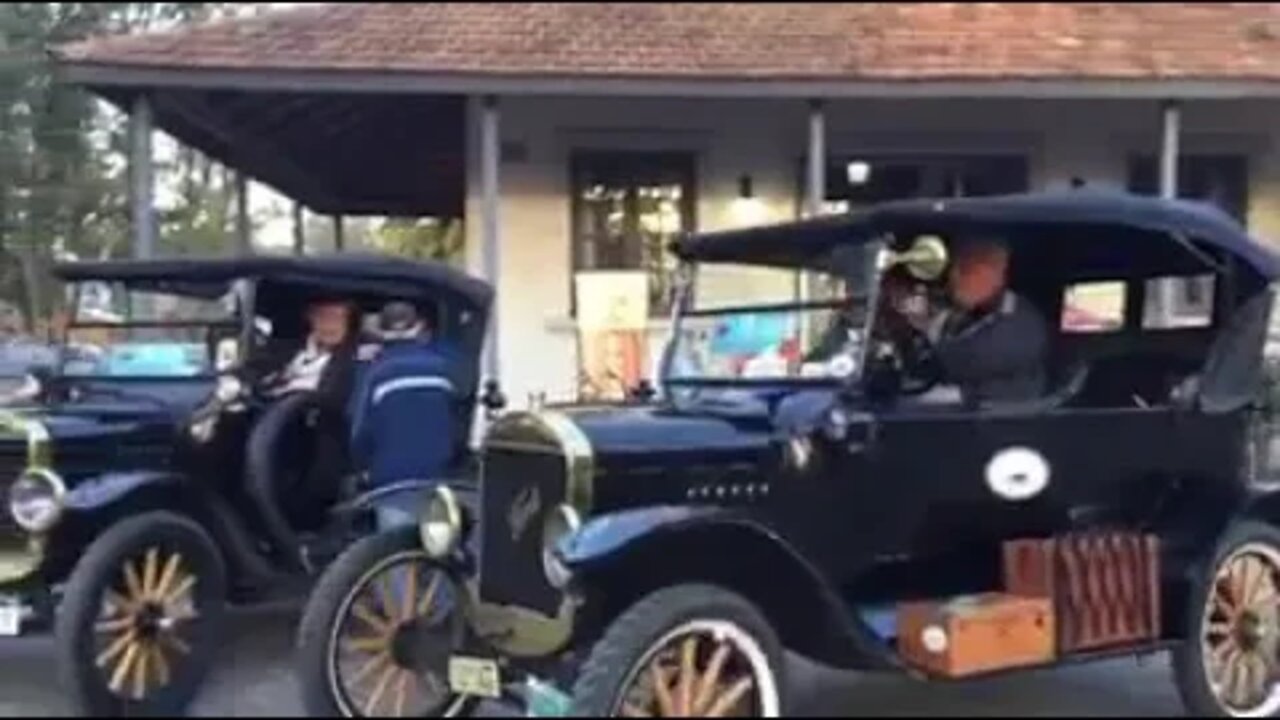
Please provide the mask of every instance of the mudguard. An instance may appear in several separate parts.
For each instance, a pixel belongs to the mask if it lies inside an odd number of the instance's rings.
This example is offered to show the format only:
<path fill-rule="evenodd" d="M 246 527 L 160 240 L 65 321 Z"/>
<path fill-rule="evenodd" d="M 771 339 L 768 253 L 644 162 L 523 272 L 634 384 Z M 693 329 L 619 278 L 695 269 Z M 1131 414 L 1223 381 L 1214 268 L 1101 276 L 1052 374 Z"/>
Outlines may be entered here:
<path fill-rule="evenodd" d="M 112 518 L 131 515 L 148 500 L 160 507 L 180 511 L 201 523 L 212 535 L 236 570 L 260 581 L 268 579 L 274 570 L 255 549 L 256 541 L 249 529 L 222 497 L 179 474 L 168 472 L 144 470 L 106 473 L 83 480 L 67 491 L 65 501 L 72 527 L 89 528 L 112 522 Z M 81 537 L 84 542 L 92 540 L 91 536 Z"/>
<path fill-rule="evenodd" d="M 620 571 L 654 578 L 653 557 L 662 558 L 665 570 L 674 565 L 689 573 L 678 581 L 705 581 L 719 579 L 707 573 L 721 556 L 707 543 L 708 538 L 722 537 L 727 546 L 743 553 L 759 553 L 759 572 L 748 587 L 733 587 L 761 606 L 775 623 L 789 646 L 815 658 L 850 668 L 893 671 L 903 668 L 897 656 L 874 635 L 861 619 L 852 614 L 819 570 L 776 531 L 751 514 L 715 507 L 660 506 L 605 515 L 588 521 L 578 532 L 564 539 L 557 548 L 566 567 L 589 589 Z M 683 548 L 698 552 L 671 552 Z"/>
<path fill-rule="evenodd" d="M 186 482 L 184 477 L 173 473 L 150 471 L 130 471 L 106 473 L 80 482 L 68 491 L 65 499 L 67 510 L 78 513 L 91 513 L 108 508 L 137 493 L 161 489 L 168 490 L 179 488 Z"/>

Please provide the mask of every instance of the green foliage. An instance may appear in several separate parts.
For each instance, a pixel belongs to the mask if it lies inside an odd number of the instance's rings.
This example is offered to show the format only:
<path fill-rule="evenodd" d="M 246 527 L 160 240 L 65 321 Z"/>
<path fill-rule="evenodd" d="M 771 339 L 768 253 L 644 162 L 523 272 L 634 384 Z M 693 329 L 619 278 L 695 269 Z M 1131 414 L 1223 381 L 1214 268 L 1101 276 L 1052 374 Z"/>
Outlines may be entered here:
<path fill-rule="evenodd" d="M 233 4 L 221 3 L 0 3 L 0 298 L 16 302 L 30 323 L 53 312 L 61 300 L 47 268 L 59 256 L 106 257 L 121 254 L 128 246 L 128 177 L 124 159 L 127 146 L 126 126 L 120 114 L 110 112 L 81 89 L 57 82 L 48 48 L 98 34 L 143 31 L 206 18 Z M 209 162 L 186 154 L 169 171 L 179 177 L 181 201 L 160 221 L 166 249 L 177 252 L 220 245 L 229 203 L 226 183 L 209 170 Z"/>
<path fill-rule="evenodd" d="M 381 251 L 413 259 L 445 262 L 458 265 L 464 263 L 464 250 L 465 236 L 461 220 L 440 220 L 433 218 L 413 219 L 393 218 L 386 221 L 376 228 L 370 241 L 375 248 Z"/>

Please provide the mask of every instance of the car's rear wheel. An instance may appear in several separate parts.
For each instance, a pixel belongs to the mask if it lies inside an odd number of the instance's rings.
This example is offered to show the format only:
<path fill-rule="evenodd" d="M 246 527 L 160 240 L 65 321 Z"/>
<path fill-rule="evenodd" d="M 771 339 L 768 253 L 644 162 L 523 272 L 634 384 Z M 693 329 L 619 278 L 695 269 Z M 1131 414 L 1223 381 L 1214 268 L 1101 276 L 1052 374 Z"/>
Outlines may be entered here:
<path fill-rule="evenodd" d="M 1174 654 L 1175 679 L 1186 708 L 1196 716 L 1233 717 L 1280 717 L 1280 530 L 1257 522 L 1244 522 L 1227 531 L 1211 560 L 1198 572 L 1189 604 L 1185 641 Z"/>
<path fill-rule="evenodd" d="M 453 651 L 459 647 L 465 634 L 461 592 L 452 578 L 423 552 L 414 527 L 367 537 L 349 547 L 322 575 L 307 605 L 299 628 L 296 664 L 307 714 L 322 717 L 459 717 L 471 713 L 473 700 L 451 694 L 448 684 L 448 662 Z"/>
<path fill-rule="evenodd" d="M 55 631 L 59 673 L 75 707 L 82 713 L 98 716 L 169 716 L 182 713 L 197 693 L 211 665 L 215 649 L 220 644 L 225 604 L 225 571 L 220 551 L 202 528 L 189 520 L 169 513 L 153 513 L 126 520 L 106 531 L 93 543 L 74 569 L 57 615 Z"/>
<path fill-rule="evenodd" d="M 589 717 L 706 717 L 741 716 L 780 717 L 787 711 L 784 659 L 782 648 L 774 630 L 756 607 L 737 595 L 712 586 L 686 585 L 660 591 L 639 602 L 613 623 L 585 661 L 573 691 L 574 715 Z"/>

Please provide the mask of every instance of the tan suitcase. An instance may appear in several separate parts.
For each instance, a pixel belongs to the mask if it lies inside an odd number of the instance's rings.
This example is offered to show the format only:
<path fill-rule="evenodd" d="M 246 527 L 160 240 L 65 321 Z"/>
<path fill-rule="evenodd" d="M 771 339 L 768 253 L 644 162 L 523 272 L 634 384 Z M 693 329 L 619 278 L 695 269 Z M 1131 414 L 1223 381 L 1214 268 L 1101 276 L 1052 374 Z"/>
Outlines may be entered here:
<path fill-rule="evenodd" d="M 945 677 L 961 677 L 1011 668 L 1050 664 L 1055 656 L 1055 627 L 1052 603 L 1048 598 L 1030 598 L 997 593 L 990 593 L 934 602 L 905 603 L 899 607 L 899 652 L 909 664 L 930 674 Z"/>

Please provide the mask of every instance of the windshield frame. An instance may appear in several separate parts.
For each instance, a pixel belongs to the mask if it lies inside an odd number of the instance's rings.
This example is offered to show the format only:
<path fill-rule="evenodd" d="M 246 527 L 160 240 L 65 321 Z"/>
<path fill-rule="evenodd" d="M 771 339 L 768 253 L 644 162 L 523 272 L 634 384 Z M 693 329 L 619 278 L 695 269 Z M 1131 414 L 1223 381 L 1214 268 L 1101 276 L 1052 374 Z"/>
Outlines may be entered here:
<path fill-rule="evenodd" d="M 852 299 L 858 299 L 860 294 L 850 294 L 834 300 L 800 300 L 804 288 L 803 273 L 815 271 L 842 275 L 836 267 L 801 267 L 769 263 L 755 263 L 739 260 L 729 263 L 699 261 L 682 259 L 674 274 L 675 292 L 669 335 L 660 362 L 660 386 L 665 397 L 674 397 L 672 389 L 683 388 L 801 389 L 814 388 L 832 389 L 859 383 L 871 348 L 870 337 L 879 311 L 881 270 L 878 262 L 872 260 L 865 269 L 866 291 L 860 295 L 865 298 L 866 314 L 859 331 L 863 339 L 858 350 L 857 367 L 851 376 L 790 377 L 768 378 L 675 377 L 671 371 L 685 322 L 691 318 L 724 316 L 752 312 L 782 312 L 792 310 L 838 309 Z M 768 269 L 791 270 L 795 273 L 797 299 L 790 302 L 766 302 L 709 308 L 694 308 L 700 269 L 703 265 L 743 265 Z M 877 258 L 886 243 L 879 240 L 860 244 L 872 259 Z"/>
<path fill-rule="evenodd" d="M 180 298 L 201 298 L 198 293 L 158 288 L 145 281 L 133 282 L 116 278 L 79 278 L 71 283 L 70 306 L 66 324 L 56 331 L 55 343 L 57 354 L 56 372 L 61 377 L 87 382 L 140 383 L 183 383 L 208 381 L 235 371 L 248 361 L 247 353 L 252 346 L 255 289 L 257 283 L 246 277 L 227 282 L 223 297 L 230 295 L 234 301 L 234 310 L 226 320 L 136 320 L 125 317 L 119 322 L 79 320 L 82 294 L 87 286 L 97 283 L 104 283 L 118 287 L 129 293 L 142 292 L 157 296 L 168 296 Z M 238 359 L 231 367 L 219 369 L 216 365 L 216 359 L 202 372 L 192 375 L 109 375 L 95 372 L 70 374 L 66 372 L 71 346 L 71 334 L 76 330 L 110 329 L 114 330 L 149 329 L 162 329 L 166 328 L 178 329 L 233 330 L 239 345 Z"/>

